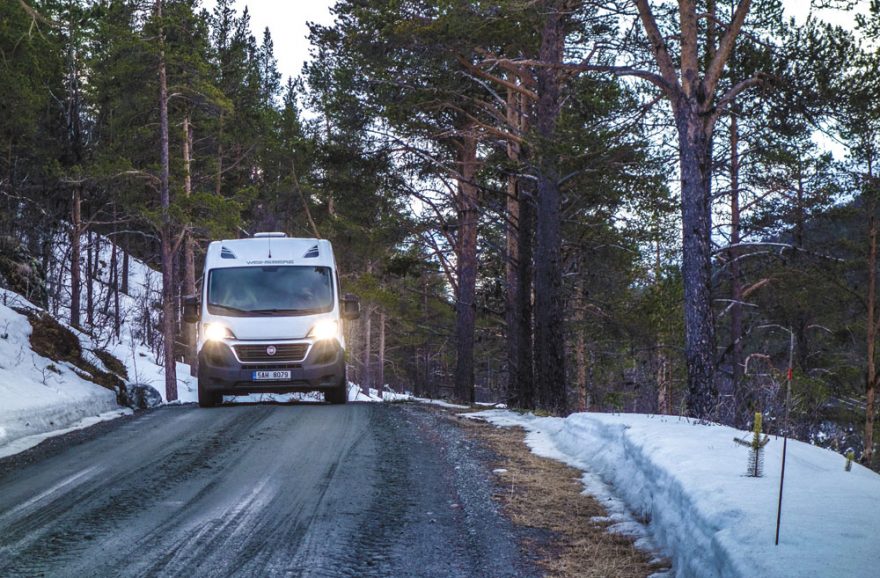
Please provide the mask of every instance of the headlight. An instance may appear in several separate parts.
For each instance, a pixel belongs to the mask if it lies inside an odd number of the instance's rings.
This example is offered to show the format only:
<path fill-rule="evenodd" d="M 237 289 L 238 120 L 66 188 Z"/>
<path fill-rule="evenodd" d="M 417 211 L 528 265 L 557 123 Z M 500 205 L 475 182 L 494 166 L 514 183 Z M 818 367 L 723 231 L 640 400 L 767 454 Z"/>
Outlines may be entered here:
<path fill-rule="evenodd" d="M 319 340 L 331 339 L 337 336 L 338 328 L 337 320 L 323 320 L 316 323 L 307 336 Z"/>
<path fill-rule="evenodd" d="M 204 326 L 204 336 L 206 341 L 218 341 L 229 338 L 235 339 L 235 337 L 231 330 L 222 323 L 209 323 Z"/>

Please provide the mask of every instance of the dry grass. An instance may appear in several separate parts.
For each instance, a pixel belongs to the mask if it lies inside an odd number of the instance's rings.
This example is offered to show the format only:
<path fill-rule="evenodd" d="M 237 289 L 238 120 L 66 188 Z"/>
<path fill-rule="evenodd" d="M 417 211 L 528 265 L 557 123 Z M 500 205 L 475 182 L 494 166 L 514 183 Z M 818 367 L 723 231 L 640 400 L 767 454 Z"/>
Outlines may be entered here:
<path fill-rule="evenodd" d="M 538 540 L 527 545 L 531 549 L 537 549 L 539 562 L 548 577 L 643 577 L 669 567 L 665 564 L 650 563 L 650 555 L 635 548 L 631 538 L 606 531 L 607 523 L 592 521 L 593 517 L 604 516 L 608 514 L 594 498 L 583 494 L 579 471 L 556 461 L 535 456 L 524 443 L 525 432 L 519 428 L 498 428 L 483 422 L 459 419 L 460 425 L 488 444 L 499 457 L 493 468 L 507 470 L 497 474 L 500 491 L 496 495 L 509 519 L 516 525 L 552 532 L 552 539 Z"/>

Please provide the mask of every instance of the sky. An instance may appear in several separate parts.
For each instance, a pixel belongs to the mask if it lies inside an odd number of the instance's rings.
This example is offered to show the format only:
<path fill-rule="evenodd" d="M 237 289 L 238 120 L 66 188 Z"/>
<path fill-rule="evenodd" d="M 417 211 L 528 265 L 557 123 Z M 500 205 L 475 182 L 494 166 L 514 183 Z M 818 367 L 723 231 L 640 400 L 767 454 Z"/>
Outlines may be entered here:
<path fill-rule="evenodd" d="M 300 72 L 303 64 L 309 57 L 309 50 L 307 21 L 323 24 L 330 24 L 333 20 L 330 9 L 336 0 L 238 0 L 235 6 L 239 14 L 247 5 L 251 18 L 252 31 L 257 40 L 261 42 L 264 28 L 269 27 L 274 42 L 275 54 L 282 77 L 282 82 L 286 82 L 288 76 L 297 76 Z M 209 10 L 215 5 L 214 0 L 203 0 L 203 6 Z"/>

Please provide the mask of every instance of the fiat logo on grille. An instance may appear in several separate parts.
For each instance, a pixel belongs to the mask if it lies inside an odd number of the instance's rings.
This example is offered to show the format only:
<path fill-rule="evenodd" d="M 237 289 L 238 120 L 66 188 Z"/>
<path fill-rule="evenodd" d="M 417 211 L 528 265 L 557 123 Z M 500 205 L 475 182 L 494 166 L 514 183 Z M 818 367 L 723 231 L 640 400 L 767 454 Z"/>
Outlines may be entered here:
<path fill-rule="evenodd" d="M 271 345 L 266 348 L 266 354 L 270 356 L 274 356 L 277 352 L 277 348 L 273 345 Z"/>

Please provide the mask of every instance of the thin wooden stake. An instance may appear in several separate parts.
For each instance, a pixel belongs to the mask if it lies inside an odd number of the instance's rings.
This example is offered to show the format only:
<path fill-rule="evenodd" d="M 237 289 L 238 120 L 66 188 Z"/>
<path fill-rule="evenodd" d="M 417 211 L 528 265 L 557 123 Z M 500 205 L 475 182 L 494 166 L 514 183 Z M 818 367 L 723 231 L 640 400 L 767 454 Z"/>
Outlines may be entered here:
<path fill-rule="evenodd" d="M 792 381 L 793 377 L 793 364 L 794 336 L 793 331 L 789 327 L 790 341 L 790 355 L 787 379 L 787 388 L 785 401 L 784 436 L 781 471 L 777 515 L 775 541 L 775 545 L 779 545 L 779 540 L 781 521 L 781 514 L 784 484 L 784 479 L 787 449 L 787 441 L 789 425 L 789 413 Z"/>

